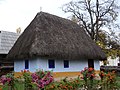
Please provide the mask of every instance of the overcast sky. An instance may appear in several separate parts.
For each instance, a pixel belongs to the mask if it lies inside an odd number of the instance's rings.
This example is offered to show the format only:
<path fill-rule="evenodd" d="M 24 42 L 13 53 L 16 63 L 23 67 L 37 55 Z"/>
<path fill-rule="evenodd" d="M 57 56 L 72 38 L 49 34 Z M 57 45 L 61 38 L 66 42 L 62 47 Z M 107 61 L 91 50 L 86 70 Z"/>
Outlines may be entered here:
<path fill-rule="evenodd" d="M 64 4 L 69 2 L 70 1 L 72 0 L 0 0 L 0 30 L 9 31 L 16 32 L 16 29 L 19 27 L 21 27 L 22 31 L 23 31 L 35 16 L 37 13 L 38 12 L 40 11 L 40 7 L 42 7 L 42 11 L 45 12 L 46 12 L 56 15 L 66 18 L 67 16 L 62 10 L 60 7 Z"/>
<path fill-rule="evenodd" d="M 16 32 L 16 29 L 20 27 L 21 27 L 22 31 L 26 28 L 38 12 L 40 12 L 40 7 L 42 7 L 42 11 L 45 12 L 46 12 L 62 17 L 66 18 L 71 15 L 69 15 L 64 13 L 60 7 L 62 7 L 62 5 L 67 3 L 71 1 L 72 0 L 0 0 L 0 30 L 9 31 Z M 119 22 L 120 20 L 120 15 L 119 17 Z M 119 32 L 120 32 L 120 31 L 116 30 Z"/>

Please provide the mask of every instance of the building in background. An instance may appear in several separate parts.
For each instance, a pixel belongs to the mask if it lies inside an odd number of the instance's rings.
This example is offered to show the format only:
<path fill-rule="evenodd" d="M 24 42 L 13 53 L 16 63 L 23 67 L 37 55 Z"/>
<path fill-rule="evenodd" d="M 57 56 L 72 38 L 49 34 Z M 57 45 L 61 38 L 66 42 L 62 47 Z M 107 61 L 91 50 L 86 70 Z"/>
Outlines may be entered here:
<path fill-rule="evenodd" d="M 120 66 L 118 65 L 120 62 L 120 58 L 118 57 L 114 58 L 108 57 L 106 62 L 106 66 Z M 100 63 L 100 66 L 103 66 L 104 64 L 102 60 Z"/>
<path fill-rule="evenodd" d="M 6 71 L 13 70 L 13 62 L 11 61 L 6 61 L 5 59 L 9 51 L 12 47 L 17 39 L 19 37 L 20 33 L 17 33 L 5 31 L 0 31 L 0 69 L 1 71 L 0 76 L 2 74 L 2 70 L 5 74 L 6 70 L 8 70 Z"/>

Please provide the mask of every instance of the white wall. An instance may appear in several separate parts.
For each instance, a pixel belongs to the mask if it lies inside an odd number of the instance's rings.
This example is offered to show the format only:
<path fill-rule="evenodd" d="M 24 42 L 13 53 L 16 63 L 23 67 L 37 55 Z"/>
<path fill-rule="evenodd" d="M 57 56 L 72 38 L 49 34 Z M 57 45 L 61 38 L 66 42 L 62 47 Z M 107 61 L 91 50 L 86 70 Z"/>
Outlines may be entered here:
<path fill-rule="evenodd" d="M 25 69 L 25 61 L 23 60 L 17 60 L 15 61 L 14 62 L 14 71 L 16 72 L 20 72 L 20 71 Z M 31 72 L 35 72 L 38 67 L 38 65 L 36 64 L 38 64 L 37 60 L 33 59 L 34 60 L 29 60 L 29 69 Z"/>
<path fill-rule="evenodd" d="M 100 70 L 100 61 L 98 60 L 94 60 L 94 66 L 95 70 Z"/>
<path fill-rule="evenodd" d="M 14 71 L 16 72 L 20 72 L 20 71 L 25 69 L 25 64 L 23 60 L 16 60 L 14 63 Z"/>
<path fill-rule="evenodd" d="M 29 69 L 31 72 L 35 72 L 36 70 L 36 69 L 40 68 L 38 66 L 39 62 L 38 64 L 37 60 L 33 59 L 34 60 L 29 60 Z"/>
<path fill-rule="evenodd" d="M 64 68 L 64 60 L 55 60 L 55 68 L 51 69 L 48 67 L 48 60 L 46 59 L 39 59 L 41 58 L 34 60 L 29 60 L 29 70 L 32 72 L 34 72 L 38 69 L 49 70 L 53 70 L 53 72 L 70 72 L 74 71 L 74 72 L 83 70 L 85 67 L 88 67 L 88 60 L 69 60 L 69 68 Z M 18 72 L 25 69 L 25 61 L 23 60 L 19 61 L 15 61 L 14 64 L 14 68 L 15 72 Z M 95 70 L 99 70 L 100 69 L 99 60 L 94 60 L 94 66 Z"/>
<path fill-rule="evenodd" d="M 86 60 L 69 60 L 69 68 L 64 68 L 64 64 L 63 60 L 55 60 L 55 68 L 51 69 L 48 67 L 48 60 L 42 59 L 37 59 L 38 63 L 39 61 L 39 66 L 38 67 L 44 70 L 53 70 L 53 72 L 61 72 L 74 71 L 79 71 L 83 69 L 83 68 L 88 66 L 88 62 L 87 64 Z"/>
<path fill-rule="evenodd" d="M 1 32 L 0 34 L 0 49 L 1 47 Z"/>

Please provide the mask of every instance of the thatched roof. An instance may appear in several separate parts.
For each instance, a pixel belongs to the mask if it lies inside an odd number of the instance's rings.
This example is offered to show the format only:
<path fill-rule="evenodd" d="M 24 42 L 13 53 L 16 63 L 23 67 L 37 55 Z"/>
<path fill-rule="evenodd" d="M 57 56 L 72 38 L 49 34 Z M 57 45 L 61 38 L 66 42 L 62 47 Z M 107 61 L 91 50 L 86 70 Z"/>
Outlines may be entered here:
<path fill-rule="evenodd" d="M 13 47 L 10 51 L 7 57 L 9 59 L 16 59 L 14 60 L 21 59 L 31 58 L 40 57 L 47 58 L 64 59 L 106 59 L 106 57 L 104 53 L 102 51 L 90 38 L 80 26 L 75 23 L 71 21 L 57 16 L 42 12 L 39 12 L 31 22 L 18 39 Z"/>

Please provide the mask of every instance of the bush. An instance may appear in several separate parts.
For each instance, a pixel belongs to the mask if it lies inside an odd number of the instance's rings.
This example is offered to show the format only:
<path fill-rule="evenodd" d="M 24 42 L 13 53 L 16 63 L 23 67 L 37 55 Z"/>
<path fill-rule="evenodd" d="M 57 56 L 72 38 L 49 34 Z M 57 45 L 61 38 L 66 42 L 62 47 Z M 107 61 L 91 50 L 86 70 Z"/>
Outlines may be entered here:
<path fill-rule="evenodd" d="M 81 74 L 84 76 L 82 77 L 84 81 L 84 86 L 83 84 L 84 88 L 92 90 L 96 84 L 92 84 L 94 83 L 95 73 L 94 68 L 89 68 L 85 67 L 84 70 L 81 71 Z"/>
<path fill-rule="evenodd" d="M 4 75 L 2 76 L 0 80 L 1 83 L 5 86 L 9 86 L 10 90 L 15 90 L 15 83 L 18 81 L 16 80 L 18 79 L 14 78 L 14 74 L 12 73 L 8 73 L 10 74 Z"/>
<path fill-rule="evenodd" d="M 32 78 L 32 82 L 35 84 L 36 84 L 37 87 L 41 89 L 45 88 L 45 86 L 46 86 L 52 82 L 53 82 L 53 75 L 52 77 L 51 72 L 47 71 L 44 72 L 40 70 L 36 72 L 31 74 Z"/>
<path fill-rule="evenodd" d="M 70 79 L 70 81 L 67 77 L 58 82 L 54 82 L 48 85 L 45 89 L 46 90 L 77 90 L 82 87 L 82 83 L 83 83 L 79 76 L 77 77 L 79 78 L 74 79 Z"/>
<path fill-rule="evenodd" d="M 24 70 L 20 71 L 22 72 L 22 76 L 17 78 L 15 78 L 13 73 L 10 73 L 1 77 L 0 81 L 3 85 L 3 90 L 119 90 L 120 88 L 120 78 L 115 75 L 117 74 L 113 71 L 114 72 L 108 72 L 106 73 L 102 71 L 99 74 L 101 80 L 97 80 L 95 79 L 96 75 L 95 74 L 95 70 L 92 68 L 83 68 L 85 69 L 81 71 L 81 74 L 83 74 L 83 77 L 78 76 L 77 78 L 73 79 L 67 78 L 67 77 L 58 82 L 59 81 L 54 81 L 53 77 L 51 72 L 49 71 L 38 70 L 38 71 L 34 73 L 30 73 L 29 71 Z"/>
<path fill-rule="evenodd" d="M 101 71 L 99 75 L 100 75 L 101 79 L 100 85 L 102 89 L 103 90 L 112 90 L 120 88 L 116 85 L 118 85 L 116 78 L 117 78 L 116 75 L 115 71 L 104 73 L 106 72 Z"/>
<path fill-rule="evenodd" d="M 27 70 L 21 70 L 22 74 L 22 76 L 17 78 L 14 77 L 13 73 L 10 73 L 6 75 L 2 76 L 0 80 L 1 82 L 4 86 L 3 88 L 7 88 L 7 90 L 22 90 L 18 88 L 18 84 L 23 87 L 23 90 L 28 90 L 41 89 L 39 90 L 43 89 L 49 84 L 53 82 L 53 78 L 51 73 L 50 71 L 46 71 L 44 72 L 41 70 L 38 71 L 34 73 L 31 73 Z"/>

